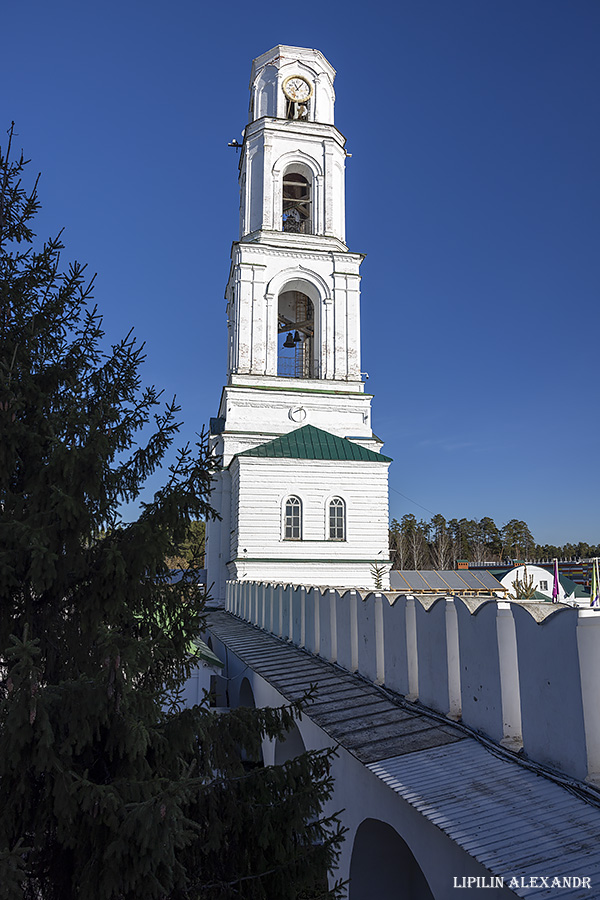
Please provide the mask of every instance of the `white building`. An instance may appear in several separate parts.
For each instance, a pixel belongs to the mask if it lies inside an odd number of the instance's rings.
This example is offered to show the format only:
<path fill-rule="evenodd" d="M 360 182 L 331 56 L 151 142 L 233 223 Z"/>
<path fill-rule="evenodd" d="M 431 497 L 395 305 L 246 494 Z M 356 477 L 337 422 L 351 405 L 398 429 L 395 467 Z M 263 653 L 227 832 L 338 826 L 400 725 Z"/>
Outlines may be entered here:
<path fill-rule="evenodd" d="M 337 585 L 341 587 L 374 586 L 374 566 L 383 576 L 383 586 L 388 587 L 388 471 L 390 459 L 380 454 L 381 444 L 371 429 L 371 395 L 365 392 L 360 360 L 360 265 L 364 256 L 350 251 L 345 243 L 345 138 L 334 125 L 334 69 L 319 51 L 279 45 L 256 59 L 252 64 L 250 109 L 240 157 L 240 238 L 233 244 L 230 275 L 226 290 L 228 322 L 228 375 L 217 417 L 211 420 L 211 443 L 224 462 L 210 501 L 222 517 L 207 527 L 207 569 L 214 599 L 223 602 L 226 579 L 250 580 L 279 579 L 292 583 Z"/>
<path fill-rule="evenodd" d="M 522 582 L 526 579 L 528 584 L 532 578 L 531 584 L 536 593 L 532 600 L 547 599 L 551 601 L 552 597 L 554 581 L 553 573 L 546 568 L 532 564 L 517 566 L 508 572 L 501 580 L 501 584 L 508 589 L 510 593 L 514 595 L 514 586 L 517 579 Z M 581 606 L 589 606 L 589 595 L 578 585 L 567 578 L 559 575 L 558 596 L 558 602 Z"/>

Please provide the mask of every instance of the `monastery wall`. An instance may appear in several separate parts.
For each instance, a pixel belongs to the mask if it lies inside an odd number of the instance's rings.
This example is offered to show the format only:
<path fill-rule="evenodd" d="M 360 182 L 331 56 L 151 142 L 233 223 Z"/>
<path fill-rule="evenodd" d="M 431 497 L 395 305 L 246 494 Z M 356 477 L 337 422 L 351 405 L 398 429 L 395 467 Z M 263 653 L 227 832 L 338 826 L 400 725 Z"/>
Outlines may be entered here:
<path fill-rule="evenodd" d="M 600 617 L 595 611 L 541 603 L 523 604 L 472 597 L 419 597 L 267 582 L 231 581 L 227 583 L 226 608 L 239 617 L 389 689 L 469 727 L 510 749 L 542 764 L 600 787 L 600 706 L 597 701 L 600 678 Z"/>

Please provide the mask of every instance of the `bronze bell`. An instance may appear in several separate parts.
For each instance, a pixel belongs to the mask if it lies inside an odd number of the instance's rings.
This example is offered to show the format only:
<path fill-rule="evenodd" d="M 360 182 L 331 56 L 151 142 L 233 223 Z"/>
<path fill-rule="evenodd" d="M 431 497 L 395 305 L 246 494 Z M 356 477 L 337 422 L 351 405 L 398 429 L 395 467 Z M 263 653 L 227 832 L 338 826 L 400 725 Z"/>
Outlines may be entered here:
<path fill-rule="evenodd" d="M 294 343 L 298 343 L 301 342 L 302 339 L 300 334 L 296 329 L 293 339 Z"/>
<path fill-rule="evenodd" d="M 288 348 L 294 348 L 295 345 L 293 336 L 291 332 L 289 332 L 283 345 L 283 347 Z"/>

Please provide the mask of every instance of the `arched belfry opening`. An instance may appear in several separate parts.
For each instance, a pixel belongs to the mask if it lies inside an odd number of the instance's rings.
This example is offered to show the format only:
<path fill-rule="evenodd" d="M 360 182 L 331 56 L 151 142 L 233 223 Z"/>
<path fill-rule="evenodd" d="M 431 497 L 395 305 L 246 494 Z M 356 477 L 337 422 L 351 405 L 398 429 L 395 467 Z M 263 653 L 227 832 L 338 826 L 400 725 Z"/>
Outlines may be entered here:
<path fill-rule="evenodd" d="M 301 291 L 291 290 L 280 293 L 278 303 L 278 358 L 277 375 L 300 378 L 318 378 L 316 362 L 314 358 L 314 306 L 310 298 Z"/>
<path fill-rule="evenodd" d="M 297 171 L 287 171 L 283 178 L 283 188 L 282 195 L 283 199 L 282 218 L 284 232 L 300 234 L 312 234 L 312 186 L 309 178 Z"/>

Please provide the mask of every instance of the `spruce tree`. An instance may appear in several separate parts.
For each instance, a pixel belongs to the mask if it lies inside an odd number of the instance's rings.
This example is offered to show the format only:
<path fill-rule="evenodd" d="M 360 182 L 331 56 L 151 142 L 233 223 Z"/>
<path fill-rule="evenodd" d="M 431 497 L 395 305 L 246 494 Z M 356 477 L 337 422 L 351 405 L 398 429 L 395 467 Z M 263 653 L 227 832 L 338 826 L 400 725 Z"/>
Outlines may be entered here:
<path fill-rule="evenodd" d="M 0 155 L 0 896 L 9 900 L 187 900 L 237 898 L 280 900 L 329 895 L 322 882 L 338 851 L 342 833 L 336 818 L 323 817 L 322 806 L 332 792 L 330 753 L 308 753 L 282 767 L 249 767 L 243 760 L 257 757 L 262 737 L 282 737 L 299 713 L 298 705 L 281 710 L 239 709 L 218 717 L 204 706 L 182 708 L 181 687 L 197 662 L 189 649 L 202 624 L 202 597 L 191 570 L 173 585 L 166 562 L 187 537 L 190 522 L 213 515 L 209 502 L 211 478 L 217 464 L 202 435 L 196 447 L 181 449 L 160 490 L 142 504 L 134 522 L 123 519 L 123 505 L 138 502 L 147 478 L 158 469 L 179 430 L 176 402 L 164 405 L 155 388 L 142 388 L 140 369 L 144 353 L 131 334 L 112 346 L 107 345 L 84 266 L 76 263 L 61 271 L 61 236 L 38 246 L 31 224 L 38 207 L 37 182 L 29 192 L 22 185 L 24 158 L 12 159 L 9 151 Z"/>

